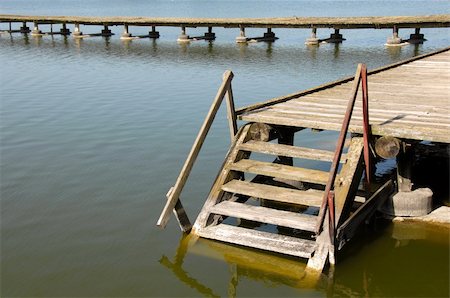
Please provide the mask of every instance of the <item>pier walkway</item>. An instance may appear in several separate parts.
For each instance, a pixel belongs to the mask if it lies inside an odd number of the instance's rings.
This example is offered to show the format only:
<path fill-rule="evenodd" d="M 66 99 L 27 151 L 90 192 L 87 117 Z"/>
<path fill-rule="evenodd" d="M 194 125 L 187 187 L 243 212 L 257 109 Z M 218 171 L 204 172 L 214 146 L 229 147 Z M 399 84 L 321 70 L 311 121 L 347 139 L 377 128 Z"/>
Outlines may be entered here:
<path fill-rule="evenodd" d="M 0 23 L 10 23 L 8 32 L 31 33 L 35 35 L 40 35 L 44 34 L 38 27 L 43 24 L 60 24 L 63 28 L 58 32 L 51 31 L 45 34 L 59 34 L 68 35 L 72 33 L 66 26 L 73 23 L 74 27 L 73 36 L 81 38 L 88 36 L 81 33 L 80 25 L 91 25 L 104 26 L 103 32 L 94 35 L 105 36 L 113 35 L 108 26 L 125 26 L 121 39 L 129 39 L 142 37 L 159 38 L 159 33 L 155 28 L 166 26 L 181 28 L 181 34 L 177 41 L 188 41 L 192 39 L 186 34 L 186 28 L 204 27 L 209 29 L 203 36 L 196 39 L 214 40 L 216 35 L 212 31 L 213 27 L 234 28 L 240 28 L 240 35 L 236 38 L 236 42 L 245 42 L 249 40 L 245 35 L 245 28 L 263 28 L 268 30 L 262 37 L 256 38 L 257 40 L 272 41 L 276 39 L 273 28 L 308 28 L 312 30 L 311 36 L 305 43 L 310 44 L 317 44 L 321 41 L 334 42 L 343 42 L 343 38 L 339 31 L 341 29 L 393 29 L 393 35 L 388 38 L 387 44 L 401 44 L 402 40 L 398 35 L 399 28 L 411 28 L 415 30 L 408 40 L 414 43 L 424 42 L 424 36 L 419 32 L 421 28 L 437 28 L 450 27 L 450 14 L 441 15 L 405 16 L 361 17 L 293 17 L 265 18 L 173 18 L 151 17 L 104 17 L 82 16 L 37 16 L 15 15 L 0 15 Z M 133 36 L 129 31 L 129 26 L 148 26 L 152 28 L 148 35 L 140 36 Z M 316 35 L 318 28 L 330 28 L 336 30 L 329 37 L 321 40 Z M 13 23 L 23 23 L 23 26 L 18 29 L 11 28 Z M 32 31 L 27 27 L 27 22 L 32 22 L 34 27 Z"/>
<path fill-rule="evenodd" d="M 372 134 L 381 136 L 387 135 L 403 139 L 423 140 L 437 142 L 450 143 L 450 50 L 446 49 L 440 53 L 418 59 L 414 57 L 409 63 L 403 62 L 368 72 L 369 90 L 369 109 Z M 348 95 L 351 89 L 353 77 L 315 88 L 265 102 L 238 110 L 239 119 L 250 122 L 261 122 L 269 124 L 286 125 L 324 130 L 340 130 L 345 110 Z M 350 132 L 363 133 L 362 121 L 361 91 L 356 102 L 355 110 L 349 128 Z"/>

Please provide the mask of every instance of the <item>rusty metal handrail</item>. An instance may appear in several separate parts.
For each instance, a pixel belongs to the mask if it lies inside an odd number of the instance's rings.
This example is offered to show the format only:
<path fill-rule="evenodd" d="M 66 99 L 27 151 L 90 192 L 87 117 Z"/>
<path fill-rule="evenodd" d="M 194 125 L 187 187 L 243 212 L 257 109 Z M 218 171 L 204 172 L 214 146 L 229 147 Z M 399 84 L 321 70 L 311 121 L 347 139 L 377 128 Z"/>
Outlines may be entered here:
<path fill-rule="evenodd" d="M 188 156 L 172 190 L 168 194 L 167 201 L 158 221 L 157 226 L 164 228 L 169 220 L 171 212 L 177 203 L 182 190 L 183 189 L 197 157 L 216 115 L 219 108 L 226 94 L 228 93 L 227 100 L 227 109 L 231 136 L 234 138 L 233 131 L 235 135 L 237 129 L 233 98 L 231 91 L 231 81 L 234 75 L 231 71 L 226 71 L 223 76 L 223 80 L 214 100 L 200 130 Z"/>
<path fill-rule="evenodd" d="M 368 114 L 368 99 L 367 76 L 367 69 L 365 64 L 358 64 L 353 83 L 351 93 L 351 97 L 349 101 L 340 132 L 337 145 L 330 172 L 329 178 L 326 185 L 318 217 L 318 222 L 315 231 L 317 235 L 321 232 L 327 209 L 329 208 L 330 230 L 330 236 L 332 243 L 334 243 L 335 233 L 335 221 L 334 198 L 334 185 L 340 160 L 341 158 L 344 145 L 356 99 L 360 82 L 362 81 L 363 103 L 363 122 L 364 130 L 363 134 L 364 138 L 364 158 L 366 166 L 366 179 L 369 184 L 371 171 L 370 164 L 370 154 L 368 145 L 370 136 L 370 130 Z"/>

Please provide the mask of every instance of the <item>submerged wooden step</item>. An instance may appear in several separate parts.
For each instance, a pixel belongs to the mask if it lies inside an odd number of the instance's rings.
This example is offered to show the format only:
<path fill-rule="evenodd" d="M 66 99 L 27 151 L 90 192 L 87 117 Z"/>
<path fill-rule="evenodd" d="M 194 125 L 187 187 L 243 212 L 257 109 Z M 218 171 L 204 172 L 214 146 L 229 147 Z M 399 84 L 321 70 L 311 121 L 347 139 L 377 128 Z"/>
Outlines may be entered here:
<path fill-rule="evenodd" d="M 222 186 L 222 190 L 229 192 L 248 196 L 258 198 L 270 200 L 287 203 L 319 207 L 321 204 L 323 196 L 323 191 L 313 190 L 307 190 L 307 191 L 269 185 L 255 183 L 239 180 L 233 180 Z"/>
<path fill-rule="evenodd" d="M 240 149 L 247 151 L 267 154 L 281 156 L 297 158 L 315 160 L 323 161 L 332 162 L 334 157 L 334 152 L 325 150 L 316 149 L 300 147 L 293 146 L 281 144 L 272 143 L 260 141 L 251 140 L 247 142 L 240 145 Z M 341 157 L 341 162 L 345 162 L 345 154 Z"/>
<path fill-rule="evenodd" d="M 197 234 L 201 237 L 240 245 L 265 250 L 272 251 L 283 254 L 304 258 L 310 258 L 315 250 L 316 246 L 315 241 L 297 238 L 250 229 L 232 226 L 224 224 L 219 224 L 221 225 L 211 226 L 197 231 Z"/>
<path fill-rule="evenodd" d="M 259 161 L 246 159 L 243 159 L 230 165 L 230 169 L 232 170 L 250 173 L 278 178 L 294 180 L 326 185 L 329 176 L 328 172 L 317 170 L 301 168 L 279 164 Z"/>
<path fill-rule="evenodd" d="M 210 208 L 209 211 L 212 213 L 238 218 L 264 223 L 287 227 L 297 229 L 314 232 L 317 217 L 312 215 L 303 214 L 291 212 L 290 211 L 278 210 L 265 207 L 248 205 L 243 203 L 239 203 L 228 201 L 224 201 Z"/>

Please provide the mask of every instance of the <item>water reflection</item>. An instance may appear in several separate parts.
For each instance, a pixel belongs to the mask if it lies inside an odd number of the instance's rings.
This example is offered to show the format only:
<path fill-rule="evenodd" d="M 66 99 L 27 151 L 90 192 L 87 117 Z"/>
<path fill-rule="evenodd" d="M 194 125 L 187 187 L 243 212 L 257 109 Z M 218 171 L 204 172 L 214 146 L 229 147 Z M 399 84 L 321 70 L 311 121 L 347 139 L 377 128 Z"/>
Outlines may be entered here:
<path fill-rule="evenodd" d="M 203 283 L 197 279 L 192 277 L 187 266 L 183 266 L 186 258 L 188 258 L 192 255 L 197 255 L 206 258 L 216 259 L 225 262 L 228 267 L 226 279 L 228 296 L 234 297 L 242 295 L 241 282 L 246 279 L 269 285 L 284 285 L 297 290 L 303 290 L 308 289 L 315 292 L 319 289 L 326 292 L 332 292 L 333 277 L 332 270 L 326 275 L 311 271 L 306 270 L 306 263 L 294 258 L 285 257 L 256 250 L 239 247 L 205 239 L 190 234 L 181 236 L 176 253 L 172 261 L 164 254 L 158 262 L 168 269 L 183 283 L 194 289 L 200 294 L 207 296 L 220 297 L 221 295 L 213 288 L 207 284 L 209 282 L 214 285 L 211 281 L 212 276 L 202 276 L 206 281 Z"/>
<path fill-rule="evenodd" d="M 384 220 L 378 220 L 375 224 L 362 229 L 359 240 L 351 242 L 340 256 L 339 263 L 335 269 L 330 269 L 324 274 L 318 274 L 306 270 L 306 263 L 302 260 L 226 244 L 189 235 L 181 236 L 173 261 L 163 254 L 159 263 L 168 269 L 183 283 L 196 290 L 199 295 L 216 297 L 223 296 L 217 282 L 217 278 L 221 278 L 226 285 L 228 296 L 233 297 L 242 296 L 248 281 L 256 282 L 265 288 L 283 285 L 294 291 L 308 291 L 315 296 L 324 295 L 329 297 L 342 296 L 372 297 L 393 296 L 448 296 L 448 291 L 442 282 L 449 279 L 449 271 L 447 267 L 449 257 L 444 251 L 448 250 L 449 228 L 444 227 L 436 233 L 436 227 L 418 223 L 402 222 L 391 223 Z M 215 270 L 204 272 L 192 266 L 192 257 L 206 258 L 218 260 L 226 264 L 228 268 L 224 276 Z M 410 280 L 416 279 L 420 276 L 422 283 L 410 284 Z"/>

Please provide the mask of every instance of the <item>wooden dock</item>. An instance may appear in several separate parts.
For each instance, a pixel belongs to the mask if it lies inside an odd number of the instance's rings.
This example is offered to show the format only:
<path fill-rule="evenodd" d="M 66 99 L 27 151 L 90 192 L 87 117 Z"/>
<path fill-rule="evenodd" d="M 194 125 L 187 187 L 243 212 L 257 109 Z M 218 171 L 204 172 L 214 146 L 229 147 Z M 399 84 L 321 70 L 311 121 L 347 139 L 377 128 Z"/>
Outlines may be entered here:
<path fill-rule="evenodd" d="M 450 47 L 368 72 L 363 64 L 359 64 L 355 75 L 314 88 L 235 110 L 231 86 L 232 72 L 227 72 L 212 106 L 176 183 L 168 194 L 168 199 L 157 225 L 166 226 L 170 213 L 174 212 L 182 230 L 209 239 L 308 259 L 307 268 L 321 272 L 327 264 L 335 264 L 337 254 L 355 235 L 359 227 L 370 219 L 381 206 L 398 205 L 391 210 L 399 213 L 405 211 L 424 215 L 431 211 L 431 190 L 424 188 L 413 190 L 414 178 L 411 171 L 416 149 L 422 141 L 450 145 Z M 192 226 L 180 202 L 180 194 L 217 111 L 226 96 L 232 144 L 202 209 Z M 293 139 L 304 129 L 340 131 L 335 152 L 295 146 Z M 373 181 L 376 159 L 398 158 L 396 175 L 385 177 L 380 181 Z M 297 160 L 314 160 L 331 164 L 328 171 L 300 166 Z M 236 119 L 247 122 L 238 129 Z M 352 132 L 350 139 L 346 140 L 348 132 Z M 345 143 L 348 147 L 343 155 Z"/>
<path fill-rule="evenodd" d="M 411 59 L 409 63 L 403 62 L 369 72 L 370 124 L 373 134 L 381 136 L 389 136 L 405 139 L 446 143 L 450 143 L 450 50 L 446 49 L 439 53 Z M 351 77 L 305 91 L 274 99 L 256 105 L 243 108 L 237 111 L 239 119 L 249 122 L 259 122 L 271 124 L 339 131 L 341 127 L 348 95 L 351 89 L 353 77 Z M 361 91 L 359 94 L 349 130 L 356 133 L 363 133 L 362 121 Z"/>
<path fill-rule="evenodd" d="M 0 23 L 10 23 L 8 32 L 31 33 L 38 36 L 45 34 L 39 29 L 39 25 L 48 24 L 60 24 L 62 27 L 60 32 L 46 32 L 50 34 L 57 34 L 70 35 L 70 30 L 66 27 L 69 23 L 75 25 L 73 35 L 80 38 L 88 36 L 81 33 L 80 25 L 89 25 L 104 26 L 104 30 L 96 35 L 108 36 L 112 35 L 109 26 L 124 26 L 124 32 L 120 38 L 127 39 L 133 39 L 132 34 L 128 31 L 130 26 L 145 26 L 153 28 L 149 34 L 141 37 L 159 38 L 159 33 L 155 27 L 180 27 L 182 32 L 177 41 L 186 41 L 193 40 L 186 33 L 186 28 L 204 27 L 209 29 L 201 39 L 213 40 L 215 36 L 212 27 L 233 28 L 240 28 L 240 35 L 236 38 L 236 42 L 246 42 L 250 40 L 245 35 L 245 28 L 263 28 L 268 30 L 264 35 L 255 39 L 259 41 L 274 41 L 276 37 L 272 29 L 281 28 L 303 28 L 312 30 L 311 36 L 305 43 L 310 44 L 317 44 L 322 41 L 333 42 L 340 42 L 344 40 L 338 30 L 345 29 L 393 29 L 393 34 L 388 39 L 387 44 L 395 45 L 407 41 L 414 43 L 424 42 L 424 36 L 419 32 L 421 28 L 439 28 L 450 27 L 450 14 L 441 15 L 408 16 L 362 17 L 290 17 L 268 18 L 172 18 L 150 17 L 119 17 L 69 16 L 37 16 L 15 15 L 0 15 Z M 319 39 L 316 35 L 318 28 L 328 28 L 336 30 L 329 38 Z M 399 28 L 410 28 L 416 30 L 409 38 L 402 40 L 398 35 Z M 23 23 L 22 27 L 16 29 L 11 26 L 15 23 Z M 30 30 L 27 26 L 29 22 L 33 23 L 34 29 Z"/>

